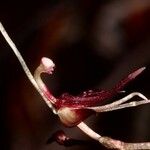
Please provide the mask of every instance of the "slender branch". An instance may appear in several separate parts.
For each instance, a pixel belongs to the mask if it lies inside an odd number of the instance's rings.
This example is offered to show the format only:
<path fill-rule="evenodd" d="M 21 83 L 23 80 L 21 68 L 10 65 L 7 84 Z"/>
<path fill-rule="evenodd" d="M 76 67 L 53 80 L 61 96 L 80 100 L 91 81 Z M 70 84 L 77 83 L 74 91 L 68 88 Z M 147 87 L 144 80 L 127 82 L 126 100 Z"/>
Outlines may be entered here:
<path fill-rule="evenodd" d="M 43 92 L 39 87 L 32 74 L 31 73 L 31 72 L 27 66 L 23 58 L 18 50 L 16 46 L 13 42 L 4 28 L 1 22 L 0 23 L 0 31 L 6 40 L 9 45 L 12 49 L 19 61 L 22 67 L 28 78 L 32 84 L 38 92 L 42 97 L 47 104 L 50 108 L 53 108 L 53 106 L 51 104 Z M 54 108 L 53 110 L 54 114 L 55 113 Z"/>
<path fill-rule="evenodd" d="M 134 143 L 128 143 L 118 140 L 113 139 L 109 137 L 102 136 L 97 133 L 94 131 L 83 122 L 81 122 L 81 123 L 77 125 L 78 127 L 79 128 L 86 134 L 93 139 L 99 141 L 101 144 L 109 149 L 127 150 L 146 150 L 144 149 L 150 150 L 150 142 Z"/>
<path fill-rule="evenodd" d="M 100 140 L 98 139 L 102 136 L 100 135 L 87 126 L 84 122 L 82 122 L 78 124 L 77 127 L 79 128 L 86 134 L 90 137 L 95 140 Z"/>
<path fill-rule="evenodd" d="M 100 143 L 109 149 L 113 149 L 124 150 L 150 150 L 150 142 L 134 143 L 128 143 L 118 140 L 113 139 L 108 137 L 100 137 L 99 140 Z"/>

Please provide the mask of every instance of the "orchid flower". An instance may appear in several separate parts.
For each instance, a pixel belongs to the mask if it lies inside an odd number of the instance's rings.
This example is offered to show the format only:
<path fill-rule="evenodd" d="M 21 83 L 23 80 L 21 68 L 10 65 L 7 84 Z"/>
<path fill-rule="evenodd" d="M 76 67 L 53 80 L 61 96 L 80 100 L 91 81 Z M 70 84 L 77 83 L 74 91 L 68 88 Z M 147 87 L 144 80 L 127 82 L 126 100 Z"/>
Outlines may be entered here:
<path fill-rule="evenodd" d="M 58 99 L 53 95 L 42 80 L 40 75 L 43 73 L 52 74 L 54 70 L 55 66 L 54 62 L 50 59 L 45 57 L 42 58 L 40 64 L 35 71 L 34 76 L 32 75 L 20 53 L 15 45 L 9 36 L 1 23 L 0 24 L 0 30 L 2 34 L 14 52 L 19 61 L 27 76 L 33 85 L 42 97 L 48 106 L 52 109 L 53 113 L 59 116 L 60 120 L 64 125 L 68 127 L 72 127 L 76 126 L 80 128 L 83 132 L 93 139 L 98 141 L 106 147 L 110 149 L 119 149 L 123 150 L 128 149 L 150 149 L 150 142 L 144 143 L 127 143 L 107 137 L 103 137 L 94 131 L 83 122 L 86 118 L 95 113 L 111 111 L 125 108 L 129 107 L 133 107 L 144 104 L 150 103 L 150 101 L 142 94 L 138 92 L 134 92 L 112 103 L 104 105 L 101 105 L 102 102 L 110 99 L 117 95 L 129 82 L 135 79 L 138 75 L 142 73 L 145 67 L 139 69 L 130 74 L 111 89 L 109 90 L 102 90 L 94 91 L 90 90 L 83 93 L 77 96 L 74 96 L 66 93 L 61 95 Z M 57 134 L 56 141 L 61 144 L 65 141 L 69 141 L 71 139 L 66 137 L 65 133 Z M 136 96 L 141 97 L 141 101 L 135 101 L 127 102 L 131 99 Z"/>

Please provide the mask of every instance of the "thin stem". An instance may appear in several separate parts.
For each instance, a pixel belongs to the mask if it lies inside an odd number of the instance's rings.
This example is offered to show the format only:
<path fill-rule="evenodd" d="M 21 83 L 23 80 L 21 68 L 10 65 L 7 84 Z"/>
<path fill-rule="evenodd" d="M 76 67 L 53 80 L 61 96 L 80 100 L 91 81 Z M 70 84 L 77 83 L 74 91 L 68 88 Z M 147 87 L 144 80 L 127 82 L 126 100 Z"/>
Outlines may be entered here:
<path fill-rule="evenodd" d="M 76 126 L 79 128 L 86 134 L 90 137 L 95 140 L 100 140 L 98 139 L 102 136 L 100 135 L 87 126 L 84 122 L 82 122 Z"/>
<path fill-rule="evenodd" d="M 150 142 L 133 143 L 128 143 L 118 140 L 113 139 L 109 137 L 100 137 L 99 140 L 100 143 L 109 149 L 113 149 L 124 150 L 150 150 Z"/>
<path fill-rule="evenodd" d="M 136 143 L 128 143 L 118 140 L 113 139 L 109 137 L 102 136 L 97 133 L 94 131 L 88 126 L 83 122 L 82 122 L 76 126 L 79 128 L 86 134 L 93 139 L 99 141 L 101 144 L 109 149 L 127 150 L 141 150 L 148 149 L 146 150 L 150 149 L 150 142 Z"/>
<path fill-rule="evenodd" d="M 22 67 L 28 78 L 32 84 L 42 97 L 46 103 L 47 103 L 50 108 L 52 108 L 52 106 L 49 102 L 49 100 L 45 96 L 43 92 L 39 87 L 32 74 L 31 73 L 24 60 L 17 48 L 16 46 L 11 39 L 4 28 L 1 22 L 0 23 L 0 30 L 5 39 L 9 45 L 12 49 L 19 61 Z"/>

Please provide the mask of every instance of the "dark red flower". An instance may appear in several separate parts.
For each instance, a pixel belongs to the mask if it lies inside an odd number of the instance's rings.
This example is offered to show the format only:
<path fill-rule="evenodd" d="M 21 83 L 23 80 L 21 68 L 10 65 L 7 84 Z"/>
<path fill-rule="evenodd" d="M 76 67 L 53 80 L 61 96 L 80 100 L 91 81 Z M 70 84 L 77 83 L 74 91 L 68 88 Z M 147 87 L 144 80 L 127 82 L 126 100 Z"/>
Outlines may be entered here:
<path fill-rule="evenodd" d="M 60 118 L 61 122 L 67 126 L 71 127 L 74 126 L 75 126 L 88 117 L 94 113 L 94 111 L 89 107 L 95 107 L 101 105 L 102 102 L 111 98 L 112 98 L 118 94 L 124 87 L 126 85 L 131 81 L 135 79 L 135 77 L 139 75 L 145 68 L 145 67 L 139 69 L 130 74 L 125 78 L 122 80 L 110 90 L 103 90 L 93 91 L 91 90 L 84 92 L 81 94 L 77 96 L 75 96 L 68 94 L 67 93 L 62 95 L 61 97 L 57 98 L 54 97 L 47 88 L 45 84 L 42 81 L 40 75 L 42 72 L 50 74 L 52 74 L 55 65 L 54 64 L 50 59 L 43 57 L 45 58 L 42 58 L 40 66 L 36 69 L 35 73 L 35 77 L 37 84 L 38 82 L 39 87 L 43 92 L 45 96 L 46 98 L 47 96 L 48 101 L 51 102 L 53 107 L 57 113 Z"/>

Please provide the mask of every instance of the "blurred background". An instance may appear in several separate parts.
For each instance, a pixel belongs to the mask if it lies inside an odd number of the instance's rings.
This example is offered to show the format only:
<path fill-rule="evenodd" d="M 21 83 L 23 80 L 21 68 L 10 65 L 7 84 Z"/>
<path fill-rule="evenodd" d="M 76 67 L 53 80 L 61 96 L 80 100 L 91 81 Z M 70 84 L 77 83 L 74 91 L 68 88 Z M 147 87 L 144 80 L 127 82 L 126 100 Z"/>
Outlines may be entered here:
<path fill-rule="evenodd" d="M 137 91 L 142 93 L 150 99 L 149 87 L 150 69 L 150 0 L 66 0 L 62 1 L 56 0 L 42 1 L 38 0 L 24 0 L 20 1 L 16 0 L 1 0 L 0 5 L 0 20 L 15 43 L 20 51 L 30 69 L 33 73 L 36 68 L 39 64 L 41 57 L 45 56 L 50 58 L 55 62 L 56 66 L 55 72 L 51 76 L 43 74 L 42 78 L 54 95 L 59 97 L 62 93 L 67 92 L 71 94 L 76 95 L 86 90 L 93 89 L 110 89 L 120 80 L 135 69 L 145 66 L 148 68 L 134 81 L 132 81 L 125 89 L 127 93 L 121 94 L 116 98 L 120 98 L 132 92 Z M 0 81 L 0 149 L 5 150 L 66 150 L 75 150 L 106 149 L 85 135 L 77 128 L 65 128 L 60 122 L 57 116 L 53 114 L 37 92 L 33 87 L 26 76 L 17 59 L 3 37 L 0 34 L 0 68 L 1 66 Z M 100 134 L 105 136 L 109 136 L 113 138 L 122 140 L 126 142 L 137 142 L 150 141 L 150 105 L 138 106 L 140 107 L 99 114 L 86 120 L 87 124 Z M 65 147 L 57 144 L 56 142 L 48 143 L 47 142 L 54 132 L 62 129 L 71 137 L 76 139 L 87 140 L 89 144 L 77 145 L 69 147 Z"/>

